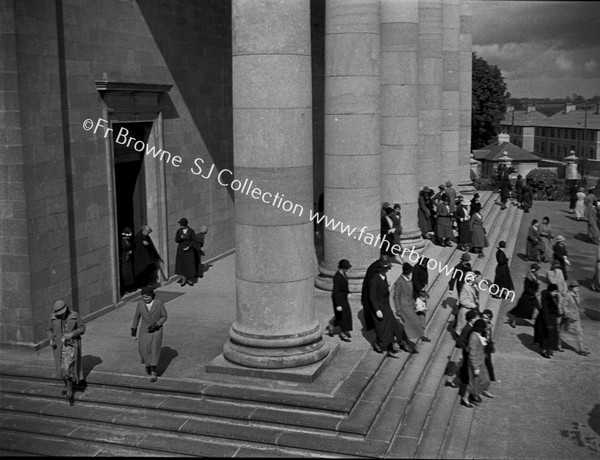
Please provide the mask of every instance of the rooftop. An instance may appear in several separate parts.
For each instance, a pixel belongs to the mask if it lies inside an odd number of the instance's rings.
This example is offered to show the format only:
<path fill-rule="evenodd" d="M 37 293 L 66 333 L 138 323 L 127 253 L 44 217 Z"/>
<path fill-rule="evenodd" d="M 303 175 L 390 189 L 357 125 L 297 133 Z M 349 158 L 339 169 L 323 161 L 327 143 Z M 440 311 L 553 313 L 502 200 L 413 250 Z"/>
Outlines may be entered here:
<path fill-rule="evenodd" d="M 474 158 L 480 161 L 487 161 L 498 162 L 504 156 L 504 152 L 507 152 L 512 161 L 519 162 L 536 162 L 540 160 L 539 157 L 509 142 L 502 142 L 499 144 L 492 144 L 485 147 L 483 149 L 473 150 Z"/>
<path fill-rule="evenodd" d="M 525 111 L 516 111 L 506 113 L 501 123 L 503 125 L 513 125 L 513 112 L 514 114 L 514 126 L 521 126 L 550 127 L 583 129 L 600 130 L 600 115 L 594 107 L 590 107 L 587 111 L 587 123 L 586 120 L 586 111 L 581 109 L 573 110 L 567 112 L 563 110 L 549 117 L 540 112 L 533 110 L 528 113 Z"/>

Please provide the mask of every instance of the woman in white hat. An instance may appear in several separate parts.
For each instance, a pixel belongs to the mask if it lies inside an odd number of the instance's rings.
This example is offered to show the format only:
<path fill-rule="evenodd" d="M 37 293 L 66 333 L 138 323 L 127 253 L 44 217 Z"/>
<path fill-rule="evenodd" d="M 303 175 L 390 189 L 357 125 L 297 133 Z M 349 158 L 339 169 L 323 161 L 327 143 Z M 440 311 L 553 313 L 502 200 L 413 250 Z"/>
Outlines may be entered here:
<path fill-rule="evenodd" d="M 66 396 L 67 400 L 72 401 L 73 395 L 73 383 L 78 384 L 84 380 L 83 371 L 81 361 L 81 335 L 83 335 L 86 329 L 85 325 L 79 317 L 77 312 L 71 311 L 64 300 L 58 300 L 54 303 L 53 312 L 50 318 L 47 329 L 47 334 L 53 353 L 57 374 L 65 382 L 65 387 L 61 393 Z"/>
<path fill-rule="evenodd" d="M 568 281 L 567 269 L 566 267 L 572 265 L 568 259 L 568 255 L 567 250 L 564 244 L 565 236 L 559 235 L 556 239 L 556 243 L 553 248 L 553 262 L 555 261 L 559 263 L 562 271 L 563 271 L 564 279 Z"/>

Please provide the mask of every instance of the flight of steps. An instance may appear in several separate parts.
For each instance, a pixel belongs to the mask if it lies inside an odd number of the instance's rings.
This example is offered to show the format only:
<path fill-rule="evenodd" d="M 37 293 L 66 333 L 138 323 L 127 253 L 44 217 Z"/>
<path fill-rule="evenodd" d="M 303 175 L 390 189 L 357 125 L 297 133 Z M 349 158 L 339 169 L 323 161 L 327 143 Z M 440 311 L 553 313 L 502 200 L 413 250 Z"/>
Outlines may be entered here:
<path fill-rule="evenodd" d="M 60 396 L 61 383 L 52 377 L 52 369 L 33 365 L 3 365 L 0 371 L 0 452 L 4 454 L 69 455 L 96 455 L 259 456 L 306 457 L 314 456 L 413 457 L 461 456 L 466 446 L 473 409 L 465 413 L 457 405 L 456 390 L 443 387 L 445 366 L 455 344 L 446 330 L 452 309 L 444 306 L 448 276 L 430 270 L 430 295 L 427 334 L 433 342 L 419 345 L 420 354 L 402 354 L 399 359 L 389 359 L 368 349 L 346 379 L 330 393 L 315 393 L 238 384 L 233 377 L 230 384 L 162 379 L 154 385 L 145 379 L 99 372 L 89 376 L 86 391 L 78 394 L 71 408 Z M 515 235 L 521 218 L 514 206 L 502 212 L 494 202 L 495 195 L 483 192 L 482 196 L 490 246 L 486 251 L 486 259 L 475 260 L 474 268 L 481 270 L 486 278 L 493 279 L 495 244 L 500 239 L 506 239 L 512 249 L 510 235 Z M 429 245 L 426 255 L 452 267 L 458 263 L 460 251 Z M 499 301 L 488 301 L 486 307 L 497 311 Z"/>

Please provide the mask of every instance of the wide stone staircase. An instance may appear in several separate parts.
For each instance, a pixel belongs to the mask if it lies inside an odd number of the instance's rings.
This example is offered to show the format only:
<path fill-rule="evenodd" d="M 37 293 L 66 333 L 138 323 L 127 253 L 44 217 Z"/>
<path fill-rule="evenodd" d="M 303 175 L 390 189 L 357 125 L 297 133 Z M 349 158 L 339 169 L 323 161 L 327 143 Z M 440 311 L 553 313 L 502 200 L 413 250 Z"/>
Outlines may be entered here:
<path fill-rule="evenodd" d="M 399 359 L 386 358 L 359 343 L 354 350 L 336 357 L 338 375 L 320 377 L 312 384 L 293 384 L 289 382 L 269 382 L 232 376 L 203 381 L 184 379 L 161 379 L 153 385 L 147 378 L 101 372 L 89 374 L 85 391 L 77 393 L 72 407 L 59 395 L 62 384 L 53 377 L 53 369 L 43 365 L 3 362 L 0 369 L 0 454 L 7 455 L 227 456 L 338 457 L 443 458 L 464 457 L 474 411 L 458 405 L 457 391 L 444 386 L 444 371 L 455 344 L 448 330 L 454 300 L 447 295 L 448 275 L 430 269 L 430 294 L 427 333 L 433 342 L 419 345 L 419 354 L 403 353 Z M 504 238 L 508 244 L 507 253 L 512 253 L 522 214 L 513 205 L 502 212 L 491 192 L 482 192 L 489 243 L 484 260 L 474 257 L 474 269 L 481 270 L 485 278 L 493 280 L 496 242 Z M 427 256 L 452 268 L 458 263 L 461 251 L 430 245 L 424 250 Z M 500 302 L 483 293 L 482 304 L 497 314 Z M 395 264 L 389 278 L 398 279 L 400 267 Z M 328 378 L 331 385 L 320 385 L 319 380 Z M 329 293 L 318 293 L 321 298 L 329 299 Z"/>

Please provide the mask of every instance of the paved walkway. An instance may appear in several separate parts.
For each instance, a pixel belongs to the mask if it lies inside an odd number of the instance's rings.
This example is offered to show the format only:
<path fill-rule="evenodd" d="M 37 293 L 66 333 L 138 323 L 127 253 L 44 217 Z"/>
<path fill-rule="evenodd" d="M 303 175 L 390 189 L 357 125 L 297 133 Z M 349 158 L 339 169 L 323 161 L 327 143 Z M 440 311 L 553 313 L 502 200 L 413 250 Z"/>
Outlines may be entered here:
<path fill-rule="evenodd" d="M 592 353 L 583 358 L 567 347 L 565 353 L 557 353 L 549 360 L 542 358 L 533 342 L 533 328 L 524 321 L 512 329 L 506 322 L 506 313 L 514 305 L 504 300 L 495 331 L 496 352 L 494 356 L 494 364 L 499 382 L 493 383 L 491 389 L 498 397 L 492 400 L 487 399 L 481 407 L 476 409 L 467 450 L 467 458 L 510 458 L 565 459 L 598 458 L 600 450 L 600 386 L 598 378 L 600 374 L 600 294 L 590 291 L 589 284 L 594 274 L 597 247 L 586 241 L 587 223 L 574 221 L 568 212 L 568 203 L 535 202 L 530 214 L 525 214 L 519 232 L 517 245 L 511 261 L 511 270 L 518 295 L 522 292 L 523 280 L 530 263 L 523 260 L 527 231 L 532 219 L 549 216 L 556 235 L 561 234 L 567 238 L 566 245 L 572 265 L 569 274 L 570 279 L 577 279 L 583 287 L 579 290 L 586 313 L 581 315 L 586 346 Z M 550 264 L 542 264 L 541 274 L 543 282 Z"/>

